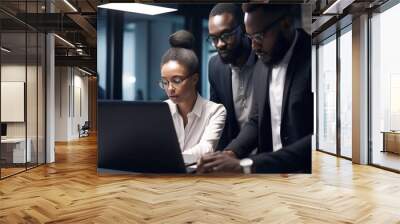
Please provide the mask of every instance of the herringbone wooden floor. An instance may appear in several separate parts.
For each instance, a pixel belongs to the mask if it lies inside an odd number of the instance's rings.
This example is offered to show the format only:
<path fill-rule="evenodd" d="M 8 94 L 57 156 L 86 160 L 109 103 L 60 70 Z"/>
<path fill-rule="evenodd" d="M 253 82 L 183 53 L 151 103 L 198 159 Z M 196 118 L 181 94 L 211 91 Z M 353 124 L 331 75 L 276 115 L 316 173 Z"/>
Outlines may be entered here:
<path fill-rule="evenodd" d="M 292 175 L 285 177 L 279 175 L 233 176 L 192 176 L 186 177 L 150 175 L 134 176 L 98 176 L 96 172 L 96 142 L 93 136 L 79 141 L 56 145 L 56 163 L 40 167 L 7 179 L 0 181 L 0 223 L 224 223 L 381 223 L 400 223 L 400 175 L 368 166 L 351 165 L 351 162 L 318 152 L 313 153 L 313 175 Z"/>

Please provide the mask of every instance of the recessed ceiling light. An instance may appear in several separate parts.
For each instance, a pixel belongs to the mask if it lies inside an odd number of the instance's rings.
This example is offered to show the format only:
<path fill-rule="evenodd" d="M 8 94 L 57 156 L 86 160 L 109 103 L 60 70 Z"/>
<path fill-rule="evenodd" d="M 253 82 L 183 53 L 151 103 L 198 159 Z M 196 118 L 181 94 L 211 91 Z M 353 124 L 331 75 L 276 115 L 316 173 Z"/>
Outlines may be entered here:
<path fill-rule="evenodd" d="M 0 47 L 1 51 L 3 51 L 7 53 L 10 53 L 12 51 L 4 47 L 1 47 L 1 49 Z"/>
<path fill-rule="evenodd" d="M 78 71 L 79 70 L 84 73 L 90 76 L 93 75 L 93 74 L 85 70 L 78 67 Z"/>
<path fill-rule="evenodd" d="M 171 12 L 176 11 L 178 10 L 176 9 L 158 6 L 144 4 L 138 3 L 109 3 L 102 5 L 101 5 L 97 7 L 108 9 L 137 13 L 142 14 L 150 15 L 154 15 Z"/>
<path fill-rule="evenodd" d="M 324 11 L 322 14 L 326 15 L 329 14 L 342 14 L 344 9 L 354 2 L 356 0 L 336 0 L 325 10 Z"/>
<path fill-rule="evenodd" d="M 64 0 L 64 1 L 74 12 L 78 12 L 78 10 L 69 2 L 67 1 L 69 0 Z"/>
<path fill-rule="evenodd" d="M 60 36 L 56 34 L 53 35 L 56 37 L 66 44 L 73 48 L 75 48 L 75 45 L 74 45 L 70 42 Z"/>

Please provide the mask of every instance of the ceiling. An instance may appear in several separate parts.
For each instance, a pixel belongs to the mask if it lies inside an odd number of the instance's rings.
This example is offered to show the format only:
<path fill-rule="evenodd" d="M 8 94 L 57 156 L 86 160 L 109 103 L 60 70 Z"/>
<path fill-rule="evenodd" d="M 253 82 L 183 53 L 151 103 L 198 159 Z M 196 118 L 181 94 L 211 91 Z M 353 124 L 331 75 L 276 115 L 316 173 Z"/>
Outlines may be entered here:
<path fill-rule="evenodd" d="M 65 64 L 71 65 L 72 62 L 82 61 L 88 69 L 96 71 L 96 29 L 97 15 L 96 8 L 99 1 L 93 0 L 70 0 L 66 1 L 62 0 L 0 0 L 0 22 L 2 33 L 2 45 L 14 50 L 7 55 L 9 59 L 21 57 L 23 55 L 34 55 L 36 47 L 33 43 L 28 43 L 32 40 L 32 35 L 27 35 L 28 44 L 25 51 L 25 35 L 20 35 L 21 32 L 47 32 L 51 32 L 59 35 L 55 39 L 55 45 L 56 65 Z M 70 44 L 67 43 L 61 39 L 67 40 Z"/>
<path fill-rule="evenodd" d="M 336 33 L 336 31 L 342 29 L 348 25 L 352 24 L 352 19 L 357 16 L 366 13 L 373 12 L 381 6 L 390 0 L 318 0 L 315 4 L 313 13 L 312 24 L 312 29 L 313 42 L 317 43 L 323 40 Z"/>
<path fill-rule="evenodd" d="M 17 37 L 16 33 L 27 30 L 34 32 L 55 32 L 60 38 L 55 38 L 56 50 L 56 64 L 61 65 L 81 63 L 91 69 L 96 70 L 96 33 L 97 14 L 96 9 L 97 5 L 109 2 L 132 2 L 132 0 L 121 1 L 105 0 L 4 0 L 0 0 L 0 24 L 2 32 L 8 34 L 3 36 L 4 39 L 2 43 L 14 41 L 13 47 L 22 51 L 24 50 L 17 45 L 24 46 L 24 41 Z M 347 14 L 355 14 L 380 5 L 388 0 L 270 0 L 269 3 L 292 4 L 306 3 L 312 5 L 312 31 L 314 37 L 320 34 Z M 324 11 L 332 5 L 336 1 L 340 1 L 336 8 L 341 12 L 330 14 L 324 14 Z M 156 0 L 152 2 L 158 3 L 181 2 L 176 0 Z M 214 1 L 204 0 L 198 0 L 195 2 L 214 3 Z M 35 45 L 29 43 L 27 53 L 32 52 L 30 48 Z M 70 44 L 67 43 L 61 39 L 67 40 Z M 185 5 L 185 7 L 190 7 L 190 5 Z"/>

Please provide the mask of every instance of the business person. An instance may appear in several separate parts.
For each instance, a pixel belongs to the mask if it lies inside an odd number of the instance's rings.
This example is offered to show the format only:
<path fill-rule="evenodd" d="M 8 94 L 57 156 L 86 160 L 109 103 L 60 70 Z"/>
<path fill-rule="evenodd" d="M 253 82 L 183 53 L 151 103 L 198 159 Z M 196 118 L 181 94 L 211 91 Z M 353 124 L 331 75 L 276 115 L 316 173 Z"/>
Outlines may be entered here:
<path fill-rule="evenodd" d="M 209 62 L 210 101 L 223 104 L 227 111 L 227 117 L 222 135 L 217 148 L 222 150 L 236 137 L 248 119 L 252 102 L 253 88 L 253 68 L 258 58 L 251 49 L 251 43 L 245 34 L 243 20 L 243 13 L 239 5 L 230 3 L 218 3 L 210 12 L 208 25 L 209 35 L 208 39 L 217 50 L 218 54 L 212 57 Z"/>
<path fill-rule="evenodd" d="M 226 148 L 224 152 L 218 152 L 206 155 L 201 160 L 198 167 L 198 172 L 230 172 L 281 173 L 302 172 L 307 173 L 311 172 L 311 136 L 313 128 L 313 98 L 311 90 L 311 37 L 301 29 L 295 29 L 292 17 L 288 6 L 261 4 L 243 4 L 242 8 L 245 13 L 245 22 L 246 32 L 252 41 L 252 47 L 259 59 L 254 70 L 254 98 L 249 120 L 238 135 Z M 255 147 L 259 147 L 256 155 L 250 155 L 250 150 Z"/>
<path fill-rule="evenodd" d="M 199 71 L 198 59 L 193 50 L 194 38 L 192 34 L 184 30 L 180 30 L 170 36 L 170 42 L 171 48 L 163 55 L 161 65 L 161 79 L 159 83 L 160 87 L 164 89 L 169 99 L 166 101 L 169 105 L 180 146 L 184 154 L 189 154 L 194 156 L 196 161 L 202 155 L 208 152 L 212 152 L 216 146 L 223 130 L 226 116 L 226 111 L 223 105 L 212 102 L 202 98 L 196 89 L 196 85 L 199 79 L 198 69 Z"/>

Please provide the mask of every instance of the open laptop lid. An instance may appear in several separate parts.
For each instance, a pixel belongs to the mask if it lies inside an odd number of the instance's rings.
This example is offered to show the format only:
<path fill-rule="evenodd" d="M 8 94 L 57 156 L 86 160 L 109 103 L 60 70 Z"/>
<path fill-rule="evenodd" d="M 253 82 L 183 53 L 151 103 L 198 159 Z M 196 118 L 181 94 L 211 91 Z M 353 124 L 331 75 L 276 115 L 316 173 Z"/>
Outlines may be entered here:
<path fill-rule="evenodd" d="M 186 171 L 179 144 L 169 109 L 168 104 L 163 102 L 140 102 L 118 101 L 98 101 L 98 168 L 100 172 L 103 169 L 147 173 L 185 173 Z"/>

